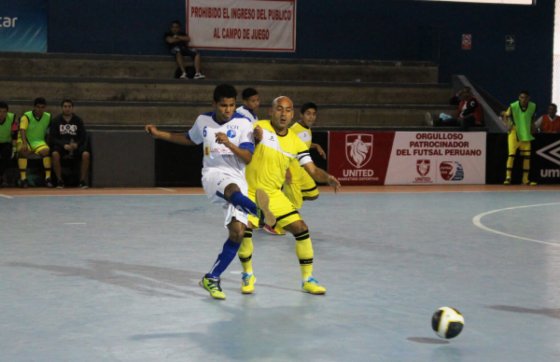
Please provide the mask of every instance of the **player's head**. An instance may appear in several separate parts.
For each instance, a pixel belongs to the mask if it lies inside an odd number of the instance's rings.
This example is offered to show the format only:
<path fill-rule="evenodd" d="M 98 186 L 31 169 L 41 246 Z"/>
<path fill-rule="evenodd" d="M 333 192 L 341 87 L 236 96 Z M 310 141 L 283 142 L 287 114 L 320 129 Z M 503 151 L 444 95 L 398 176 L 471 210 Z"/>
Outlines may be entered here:
<path fill-rule="evenodd" d="M 318 108 L 316 104 L 312 102 L 307 102 L 302 105 L 300 109 L 300 122 L 304 126 L 308 128 L 311 128 L 314 124 L 316 120 Z"/>
<path fill-rule="evenodd" d="M 270 110 L 271 124 L 277 133 L 283 134 L 291 123 L 293 119 L 294 115 L 293 103 L 289 97 L 283 96 L 279 96 L 273 100 L 272 105 L 271 112 Z"/>
<path fill-rule="evenodd" d="M 519 95 L 519 101 L 522 106 L 527 106 L 530 99 L 530 96 L 528 91 L 524 90 L 522 90 Z"/>
<path fill-rule="evenodd" d="M 170 27 L 170 31 L 174 34 L 176 34 L 180 32 L 181 28 L 181 23 L 179 20 L 175 20 L 171 22 Z"/>
<path fill-rule="evenodd" d="M 216 87 L 214 91 L 213 98 L 213 103 L 215 110 L 216 117 L 218 121 L 226 121 L 230 119 L 235 111 L 236 105 L 236 101 L 237 93 L 236 89 L 232 85 L 226 84 L 221 84 Z"/>
<path fill-rule="evenodd" d="M 73 111 L 73 101 L 70 99 L 65 99 L 61 101 L 61 106 L 63 115 L 68 116 L 72 115 Z"/>
<path fill-rule="evenodd" d="M 258 92 L 255 88 L 247 88 L 243 90 L 242 95 L 243 103 L 245 107 L 253 111 L 255 111 L 259 108 L 260 104 L 260 98 Z"/>
<path fill-rule="evenodd" d="M 466 99 L 468 98 L 472 95 L 472 91 L 470 87 L 463 87 L 459 93 L 459 97 L 462 99 Z"/>
<path fill-rule="evenodd" d="M 34 104 L 33 112 L 36 116 L 40 117 L 42 116 L 46 109 L 47 103 L 45 99 L 46 98 L 40 97 L 36 98 L 35 97 Z"/>
<path fill-rule="evenodd" d="M 7 113 L 9 109 L 8 105 L 6 102 L 0 101 L 0 120 L 4 121 L 6 117 Z"/>
<path fill-rule="evenodd" d="M 557 105 L 553 103 L 551 103 L 548 108 L 548 114 L 550 118 L 554 118 L 556 116 L 557 112 Z"/>

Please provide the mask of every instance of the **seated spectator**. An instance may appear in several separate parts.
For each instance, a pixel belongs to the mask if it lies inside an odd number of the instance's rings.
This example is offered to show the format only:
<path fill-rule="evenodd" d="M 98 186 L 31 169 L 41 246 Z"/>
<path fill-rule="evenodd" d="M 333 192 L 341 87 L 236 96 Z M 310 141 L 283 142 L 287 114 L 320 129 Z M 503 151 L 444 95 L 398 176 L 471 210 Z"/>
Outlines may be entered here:
<path fill-rule="evenodd" d="M 258 93 L 256 89 L 252 88 L 247 88 L 243 90 L 242 95 L 243 104 L 235 110 L 236 112 L 244 116 L 249 119 L 253 123 L 258 122 L 258 117 L 256 113 L 260 105 L 260 98 Z"/>
<path fill-rule="evenodd" d="M 4 174 L 12 159 L 14 159 L 16 155 L 16 145 L 18 125 L 14 113 L 8 112 L 9 108 L 6 102 L 0 102 L 0 187 L 4 187 L 8 185 L 4 178 Z"/>
<path fill-rule="evenodd" d="M 472 127 L 480 127 L 484 125 L 482 107 L 474 96 L 470 87 L 464 87 L 450 99 L 450 104 L 458 106 L 455 116 L 449 115 L 445 113 L 441 113 L 435 121 L 430 113 L 426 113 L 426 124 L 432 126 L 453 126 L 460 127 L 465 131 Z"/>
<path fill-rule="evenodd" d="M 548 113 L 543 115 L 535 122 L 535 126 L 539 133 L 560 133 L 560 118 L 557 114 L 557 105 L 553 103 L 548 106 Z"/>
<path fill-rule="evenodd" d="M 20 185 L 23 189 L 28 187 L 27 170 L 28 158 L 35 154 L 42 158 L 45 174 L 45 185 L 48 187 L 54 187 L 51 178 L 51 163 L 50 150 L 46 140 L 46 136 L 51 120 L 51 113 L 45 112 L 47 105 L 45 98 L 39 97 L 34 100 L 34 105 L 33 110 L 25 112 L 20 119 L 18 137 L 16 147 L 18 154 L 18 165 L 20 173 Z"/>
<path fill-rule="evenodd" d="M 88 174 L 90 162 L 90 154 L 87 149 L 88 147 L 88 138 L 86 129 L 81 118 L 73 113 L 73 103 L 71 99 L 66 99 L 61 102 L 62 113 L 53 119 L 49 132 L 49 140 L 52 150 L 52 158 L 54 171 L 57 179 L 57 188 L 64 188 L 65 184 L 62 175 L 61 158 L 69 158 L 79 160 L 80 164 L 80 178 L 79 187 L 84 188 L 88 188 Z"/>
<path fill-rule="evenodd" d="M 176 62 L 182 73 L 178 78 L 187 79 L 187 72 L 183 56 L 189 56 L 193 59 L 195 71 L 193 79 L 204 79 L 205 77 L 201 72 L 201 65 L 200 54 L 194 49 L 188 47 L 188 45 L 190 38 L 185 32 L 181 30 L 181 24 L 178 20 L 171 22 L 171 27 L 169 32 L 165 33 L 164 38 L 169 47 L 170 51 L 175 57 Z"/>

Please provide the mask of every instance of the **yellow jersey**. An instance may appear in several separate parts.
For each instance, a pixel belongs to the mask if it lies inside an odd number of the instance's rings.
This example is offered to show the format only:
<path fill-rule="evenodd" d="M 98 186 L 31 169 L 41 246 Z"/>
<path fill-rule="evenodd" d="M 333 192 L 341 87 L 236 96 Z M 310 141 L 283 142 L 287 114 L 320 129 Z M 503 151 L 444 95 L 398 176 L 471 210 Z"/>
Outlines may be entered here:
<path fill-rule="evenodd" d="M 256 146 L 251 161 L 246 168 L 246 177 L 250 190 L 261 189 L 268 192 L 280 191 L 285 180 L 286 172 L 292 160 L 296 160 L 302 166 L 313 161 L 312 160 L 309 153 L 309 149 L 306 145 L 290 128 L 285 136 L 277 135 L 269 120 L 263 120 L 255 123 L 255 126 L 260 126 L 263 130 L 262 140 Z"/>
<path fill-rule="evenodd" d="M 311 129 L 302 125 L 298 122 L 295 122 L 290 128 L 291 130 L 295 132 L 298 137 L 306 144 L 308 148 L 310 148 L 312 143 L 312 134 Z"/>

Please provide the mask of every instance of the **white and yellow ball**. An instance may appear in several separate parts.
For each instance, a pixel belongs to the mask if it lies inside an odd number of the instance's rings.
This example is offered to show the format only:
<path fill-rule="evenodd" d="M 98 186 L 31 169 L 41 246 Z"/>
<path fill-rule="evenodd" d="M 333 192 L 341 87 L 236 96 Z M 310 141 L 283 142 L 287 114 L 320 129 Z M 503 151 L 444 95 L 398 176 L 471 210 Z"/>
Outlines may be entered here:
<path fill-rule="evenodd" d="M 449 307 L 442 307 L 435 311 L 432 317 L 432 328 L 438 336 L 442 338 L 449 339 L 456 337 L 460 334 L 464 326 L 464 317 L 457 309 Z"/>

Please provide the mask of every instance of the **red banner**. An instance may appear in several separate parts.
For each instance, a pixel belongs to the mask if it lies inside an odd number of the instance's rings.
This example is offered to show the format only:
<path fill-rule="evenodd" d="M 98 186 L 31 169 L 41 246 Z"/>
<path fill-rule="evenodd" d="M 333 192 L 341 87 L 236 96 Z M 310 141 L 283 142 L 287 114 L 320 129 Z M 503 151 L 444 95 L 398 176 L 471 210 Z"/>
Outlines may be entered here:
<path fill-rule="evenodd" d="M 347 185 L 380 185 L 384 184 L 392 147 L 395 132 L 329 132 L 329 145 L 328 168 L 330 173 L 339 179 L 342 184 Z"/>

